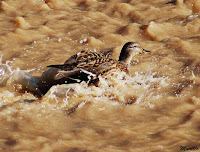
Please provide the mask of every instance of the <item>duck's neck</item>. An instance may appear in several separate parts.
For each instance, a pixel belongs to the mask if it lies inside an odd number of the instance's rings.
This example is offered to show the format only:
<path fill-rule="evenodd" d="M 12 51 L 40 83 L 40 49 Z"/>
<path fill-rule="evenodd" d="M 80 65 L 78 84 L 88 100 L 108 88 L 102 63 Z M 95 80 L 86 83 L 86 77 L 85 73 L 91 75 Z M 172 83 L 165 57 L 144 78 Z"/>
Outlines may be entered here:
<path fill-rule="evenodd" d="M 126 63 L 126 64 L 130 64 L 132 57 L 132 55 L 130 55 L 128 50 L 122 50 L 120 54 L 119 59 L 118 61 L 122 61 Z"/>

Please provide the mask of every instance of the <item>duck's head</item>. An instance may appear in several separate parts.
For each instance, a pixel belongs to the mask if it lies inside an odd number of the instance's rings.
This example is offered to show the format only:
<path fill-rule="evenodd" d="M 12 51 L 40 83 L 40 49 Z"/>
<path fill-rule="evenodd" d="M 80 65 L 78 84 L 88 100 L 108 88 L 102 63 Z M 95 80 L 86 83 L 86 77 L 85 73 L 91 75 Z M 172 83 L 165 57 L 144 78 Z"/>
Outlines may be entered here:
<path fill-rule="evenodd" d="M 123 47 L 120 54 L 119 59 L 119 61 L 122 61 L 126 63 L 126 64 L 130 64 L 132 57 L 139 54 L 150 53 L 152 52 L 150 51 L 148 51 L 144 49 L 141 47 L 140 46 L 138 43 L 134 42 L 127 42 Z"/>

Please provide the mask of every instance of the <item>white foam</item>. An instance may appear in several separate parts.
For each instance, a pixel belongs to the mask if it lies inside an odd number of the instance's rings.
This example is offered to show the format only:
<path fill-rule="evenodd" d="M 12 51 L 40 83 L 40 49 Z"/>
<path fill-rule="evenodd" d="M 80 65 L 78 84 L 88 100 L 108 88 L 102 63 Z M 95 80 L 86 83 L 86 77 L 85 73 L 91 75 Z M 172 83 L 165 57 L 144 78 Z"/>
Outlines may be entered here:
<path fill-rule="evenodd" d="M 14 96 L 14 93 L 11 92 L 7 90 L 6 90 L 0 93 L 0 107 L 4 105 L 5 104 L 9 103 L 9 100 L 12 100 Z"/>
<path fill-rule="evenodd" d="M 161 98 L 165 95 L 163 94 L 155 94 L 155 92 L 151 91 L 154 87 L 151 86 L 156 86 L 160 88 L 168 86 L 168 78 L 163 76 L 164 77 L 158 77 L 156 72 L 152 73 L 150 68 L 146 73 L 140 73 L 136 72 L 133 76 L 130 76 L 123 72 L 114 73 L 112 77 L 108 76 L 105 77 L 99 76 L 99 81 L 98 86 L 90 86 L 85 82 L 83 82 L 79 84 L 69 84 L 53 86 L 52 90 L 51 88 L 51 93 L 47 96 L 49 96 L 56 101 L 59 101 L 56 98 L 61 96 L 57 94 L 64 94 L 63 95 L 63 102 L 66 102 L 62 105 L 67 107 L 70 103 L 68 102 L 72 96 L 76 97 L 77 98 L 84 98 L 84 103 L 88 102 L 105 102 L 109 103 L 113 105 L 117 105 L 126 103 L 127 97 L 128 96 L 132 97 L 132 95 L 136 96 L 135 103 L 136 104 L 140 104 L 145 101 L 148 107 L 153 108 L 155 104 L 149 103 L 148 104 L 148 100 L 153 99 L 157 99 Z M 73 89 L 73 93 L 71 95 L 69 89 L 69 88 Z M 59 86 L 59 93 L 57 89 L 55 88 Z M 66 93 L 61 93 L 61 92 L 65 92 Z"/>
<path fill-rule="evenodd" d="M 4 63 L 3 65 L 2 60 L 3 56 L 0 56 L 0 86 L 5 86 L 8 79 L 13 72 L 10 66 L 9 67 L 9 63 L 11 63 L 11 61 L 6 61 L 5 65 Z"/>
<path fill-rule="evenodd" d="M 62 38 L 60 38 L 59 37 L 58 42 L 61 42 L 62 40 Z"/>
<path fill-rule="evenodd" d="M 85 39 L 80 40 L 80 44 L 82 44 L 86 42 L 87 42 L 87 38 L 83 38 Z"/>

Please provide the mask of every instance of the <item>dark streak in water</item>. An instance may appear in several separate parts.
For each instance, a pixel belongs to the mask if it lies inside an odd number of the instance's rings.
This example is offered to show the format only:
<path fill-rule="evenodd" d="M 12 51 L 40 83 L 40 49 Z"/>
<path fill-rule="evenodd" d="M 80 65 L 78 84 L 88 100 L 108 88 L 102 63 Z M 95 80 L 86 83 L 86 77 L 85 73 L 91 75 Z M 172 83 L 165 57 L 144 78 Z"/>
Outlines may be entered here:
<path fill-rule="evenodd" d="M 12 146 L 17 144 L 17 140 L 15 139 L 13 140 L 9 140 L 5 142 L 5 145 Z"/>
<path fill-rule="evenodd" d="M 192 115 L 195 111 L 195 110 L 189 113 L 189 114 L 185 116 L 180 124 L 183 124 L 190 120 L 191 120 L 192 116 Z"/>
<path fill-rule="evenodd" d="M 170 1 L 164 4 L 174 4 L 178 1 L 177 0 L 173 0 L 171 1 Z"/>
<path fill-rule="evenodd" d="M 137 98 L 135 97 L 133 98 L 127 99 L 129 100 L 125 103 L 123 104 L 127 105 L 131 105 L 136 102 Z"/>

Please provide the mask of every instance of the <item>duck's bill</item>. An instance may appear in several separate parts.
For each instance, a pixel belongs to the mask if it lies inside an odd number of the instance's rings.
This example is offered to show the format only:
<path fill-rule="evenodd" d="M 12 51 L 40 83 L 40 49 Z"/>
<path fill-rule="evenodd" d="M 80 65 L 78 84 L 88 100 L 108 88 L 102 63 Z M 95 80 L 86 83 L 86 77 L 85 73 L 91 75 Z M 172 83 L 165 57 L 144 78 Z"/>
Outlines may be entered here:
<path fill-rule="evenodd" d="M 146 53 L 151 54 L 151 51 L 150 51 L 143 49 L 141 50 L 141 54 Z"/>

